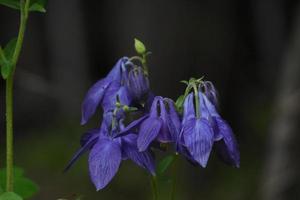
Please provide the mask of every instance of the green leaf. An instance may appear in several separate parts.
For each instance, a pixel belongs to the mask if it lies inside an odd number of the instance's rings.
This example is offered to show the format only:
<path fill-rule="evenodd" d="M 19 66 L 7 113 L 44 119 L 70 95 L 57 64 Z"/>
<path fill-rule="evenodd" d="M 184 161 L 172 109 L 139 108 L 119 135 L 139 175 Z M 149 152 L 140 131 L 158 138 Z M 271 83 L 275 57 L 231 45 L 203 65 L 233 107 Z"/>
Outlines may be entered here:
<path fill-rule="evenodd" d="M 135 49 L 137 53 L 142 55 L 146 53 L 146 48 L 144 44 L 139 40 L 135 38 L 134 41 L 134 43 Z"/>
<path fill-rule="evenodd" d="M 4 192 L 3 188 L 0 186 L 0 195 Z"/>
<path fill-rule="evenodd" d="M 22 200 L 24 199 L 15 193 L 13 192 L 6 192 L 1 195 L 0 196 L 0 200 Z"/>
<path fill-rule="evenodd" d="M 175 159 L 175 155 L 170 155 L 166 157 L 161 161 L 160 161 L 157 167 L 157 171 L 156 169 L 158 176 L 162 176 L 172 163 L 174 160 Z"/>
<path fill-rule="evenodd" d="M 29 7 L 29 11 L 33 11 L 45 13 L 46 11 L 45 7 L 47 2 L 47 0 L 31 0 L 30 3 Z M 0 0 L 0 4 L 1 4 L 10 8 L 20 10 L 20 1 L 18 0 Z"/>
<path fill-rule="evenodd" d="M 15 9 L 20 9 L 20 1 L 16 0 L 0 0 L 0 4 L 1 4 L 8 7 Z"/>
<path fill-rule="evenodd" d="M 17 39 L 15 38 L 11 40 L 10 40 L 3 50 L 0 47 L 0 58 L 1 74 L 4 79 L 5 79 L 9 76 L 11 72 L 13 67 L 12 58 L 15 50 Z"/>
<path fill-rule="evenodd" d="M 46 11 L 45 7 L 47 2 L 47 0 L 32 0 L 31 3 L 30 8 L 29 6 L 29 11 L 35 11 L 45 13 Z"/>
<path fill-rule="evenodd" d="M 17 38 L 14 38 L 10 40 L 7 44 L 4 49 L 5 56 L 6 56 L 8 60 L 12 60 L 12 59 L 15 49 L 17 41 Z"/>
<path fill-rule="evenodd" d="M 179 113 L 182 113 L 183 105 L 185 96 L 184 95 L 180 95 L 182 96 L 179 96 L 175 103 L 176 108 Z"/>
<path fill-rule="evenodd" d="M 32 181 L 24 176 L 24 170 L 18 167 L 15 167 L 14 170 L 14 189 L 16 193 L 17 193 L 25 199 L 30 197 L 34 194 L 38 192 L 38 186 Z M 6 185 L 6 169 L 1 169 L 0 172 L 0 186 L 3 187 Z"/>

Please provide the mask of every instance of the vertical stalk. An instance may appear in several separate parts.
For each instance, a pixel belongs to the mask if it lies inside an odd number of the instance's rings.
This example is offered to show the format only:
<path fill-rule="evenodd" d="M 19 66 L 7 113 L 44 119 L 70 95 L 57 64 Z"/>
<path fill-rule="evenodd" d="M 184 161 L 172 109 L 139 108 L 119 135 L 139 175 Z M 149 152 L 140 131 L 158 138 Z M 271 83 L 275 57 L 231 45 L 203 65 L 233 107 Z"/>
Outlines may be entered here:
<path fill-rule="evenodd" d="M 18 36 L 15 49 L 14 52 L 11 62 L 12 62 L 12 68 L 11 73 L 6 80 L 6 171 L 6 190 L 10 192 L 11 191 L 13 191 L 13 96 L 14 74 L 16 66 L 16 65 L 18 61 L 22 46 L 23 42 L 24 35 L 26 27 L 26 24 L 28 16 L 28 12 L 29 4 L 30 0 L 26 0 L 26 3 L 24 0 L 20 0 L 20 11 L 21 9 L 20 18 L 20 23 Z"/>
<path fill-rule="evenodd" d="M 151 179 L 151 183 L 153 196 L 153 200 L 158 200 L 158 191 L 157 180 L 156 176 L 152 176 L 150 177 Z"/>
<path fill-rule="evenodd" d="M 177 174 L 178 168 L 178 154 L 176 153 L 174 160 L 173 176 L 173 181 L 171 191 L 171 198 L 169 199 L 174 200 L 175 200 L 175 194 L 177 185 L 178 173 Z"/>

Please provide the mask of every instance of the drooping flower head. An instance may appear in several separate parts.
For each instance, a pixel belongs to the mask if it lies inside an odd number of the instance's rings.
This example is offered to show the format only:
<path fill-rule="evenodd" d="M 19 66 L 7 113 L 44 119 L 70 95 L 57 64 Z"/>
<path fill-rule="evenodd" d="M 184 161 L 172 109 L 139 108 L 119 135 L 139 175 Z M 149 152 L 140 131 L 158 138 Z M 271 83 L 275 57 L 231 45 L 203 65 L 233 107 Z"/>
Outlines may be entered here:
<path fill-rule="evenodd" d="M 141 125 L 137 142 L 138 148 L 141 151 L 145 151 L 151 143 L 155 140 L 162 143 L 174 142 L 179 135 L 180 125 L 180 121 L 178 115 L 175 110 L 174 103 L 171 99 L 163 98 L 160 96 L 156 96 L 153 101 L 150 112 L 149 117 L 143 121 Z"/>
<path fill-rule="evenodd" d="M 128 90 L 133 99 L 138 100 L 144 99 L 146 97 L 150 90 L 149 83 L 148 75 L 147 75 L 142 67 L 138 66 L 134 66 L 129 72 L 128 77 L 126 84 Z"/>
<path fill-rule="evenodd" d="M 192 92 L 187 94 L 185 99 L 183 108 L 184 108 L 182 123 L 182 128 L 179 140 L 179 150 L 183 151 L 186 156 L 191 160 L 196 162 L 203 167 L 206 167 L 214 142 L 218 141 L 217 144 L 217 150 L 224 160 L 237 167 L 239 166 L 239 153 L 236 141 L 230 127 L 220 116 L 217 111 L 214 103 L 217 103 L 216 95 L 216 91 L 210 82 L 203 82 L 201 80 L 191 80 L 189 84 L 193 86 L 187 86 L 194 90 Z M 185 149 L 189 152 L 184 151 Z M 210 96 L 210 100 L 208 96 Z"/>
<path fill-rule="evenodd" d="M 125 128 L 122 122 L 122 119 L 116 123 L 111 121 L 110 125 L 115 127 L 109 127 L 107 123 L 108 119 L 105 120 L 107 121 L 103 121 L 100 129 L 95 129 L 90 131 L 82 136 L 81 143 L 81 147 L 74 156 L 67 167 L 67 169 L 86 151 L 90 150 L 89 157 L 89 166 L 90 176 L 92 181 L 98 190 L 103 189 L 113 178 L 116 174 L 120 166 L 122 160 L 130 159 L 139 166 L 145 169 L 153 175 L 155 174 L 154 159 L 150 149 L 142 152 L 138 151 L 137 144 L 137 135 L 132 129 L 140 124 L 142 120 L 134 121 Z M 115 137 L 125 129 L 127 130 L 127 134 L 117 137 Z"/>

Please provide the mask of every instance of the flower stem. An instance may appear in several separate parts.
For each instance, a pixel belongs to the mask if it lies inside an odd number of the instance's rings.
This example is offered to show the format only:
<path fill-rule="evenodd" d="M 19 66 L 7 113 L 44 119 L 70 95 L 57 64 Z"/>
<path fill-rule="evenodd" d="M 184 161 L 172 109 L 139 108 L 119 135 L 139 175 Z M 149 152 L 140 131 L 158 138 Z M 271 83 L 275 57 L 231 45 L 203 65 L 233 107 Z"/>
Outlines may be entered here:
<path fill-rule="evenodd" d="M 174 161 L 173 176 L 174 174 L 173 180 L 171 192 L 171 198 L 169 199 L 174 200 L 175 198 L 175 194 L 177 185 L 178 173 L 177 174 L 178 168 L 178 154 L 176 153 Z"/>
<path fill-rule="evenodd" d="M 158 177 L 154 176 L 149 177 L 151 178 L 151 184 L 152 188 L 153 200 L 158 200 L 158 189 L 157 182 L 157 178 Z"/>
<path fill-rule="evenodd" d="M 29 0 L 23 1 L 25 0 L 20 0 L 21 9 L 20 20 L 20 24 L 18 36 L 15 49 L 12 58 L 12 71 L 11 73 L 6 80 L 6 171 L 6 190 L 10 192 L 11 191 L 13 191 L 13 96 L 14 74 L 21 50 L 23 42 L 24 35 L 26 27 L 26 24 L 28 16 Z"/>

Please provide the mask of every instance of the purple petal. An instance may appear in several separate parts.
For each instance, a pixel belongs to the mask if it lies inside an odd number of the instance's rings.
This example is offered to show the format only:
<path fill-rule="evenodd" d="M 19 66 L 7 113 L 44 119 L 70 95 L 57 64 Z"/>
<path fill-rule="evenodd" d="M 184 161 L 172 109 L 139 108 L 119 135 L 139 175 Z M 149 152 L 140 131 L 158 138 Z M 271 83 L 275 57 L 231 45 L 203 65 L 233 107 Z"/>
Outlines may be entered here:
<path fill-rule="evenodd" d="M 150 116 L 147 114 L 143 116 L 136 120 L 132 122 L 123 129 L 122 129 L 120 133 L 115 136 L 116 138 L 119 137 L 123 136 L 129 133 L 129 131 L 130 131 L 138 126 L 148 117 Z"/>
<path fill-rule="evenodd" d="M 120 82 L 116 81 L 113 81 L 106 90 L 105 94 L 102 101 L 102 105 L 104 112 L 106 112 L 114 109 L 116 104 L 116 96 L 118 92 L 121 87 L 121 86 Z"/>
<path fill-rule="evenodd" d="M 182 123 L 184 123 L 191 118 L 195 117 L 194 101 L 193 97 L 194 99 L 193 93 L 190 93 L 185 99 L 184 103 L 184 107 L 183 118 Z"/>
<path fill-rule="evenodd" d="M 111 81 L 116 81 L 121 82 L 122 78 L 122 72 L 124 71 L 124 67 L 128 61 L 128 58 L 127 57 L 123 57 L 119 59 L 107 76 L 107 78 Z"/>
<path fill-rule="evenodd" d="M 218 144 L 218 152 L 219 154 L 225 162 L 226 162 L 237 167 L 241 166 L 240 165 L 240 155 L 237 142 L 233 134 L 232 130 L 226 121 L 225 121 L 220 118 L 216 118 L 216 122 L 217 122 L 220 133 L 223 137 L 223 140 L 219 143 Z"/>
<path fill-rule="evenodd" d="M 218 97 L 217 99 L 218 94 L 217 90 L 215 88 L 212 82 L 208 81 L 205 81 L 204 84 L 205 89 L 205 93 L 209 100 L 209 101 L 213 103 L 213 105 L 217 107 L 218 103 Z"/>
<path fill-rule="evenodd" d="M 82 148 L 86 143 L 90 141 L 91 137 L 92 138 L 99 133 L 99 129 L 93 129 L 91 130 L 90 130 L 82 135 L 80 139 L 80 144 Z"/>
<path fill-rule="evenodd" d="M 150 113 L 150 117 L 157 117 L 158 115 L 158 102 L 164 99 L 160 96 L 156 96 L 153 101 L 151 106 Z"/>
<path fill-rule="evenodd" d="M 91 135 L 88 136 L 88 140 L 87 138 L 83 139 L 87 141 L 84 141 L 84 145 L 82 145 L 82 147 L 78 150 L 77 151 L 69 162 L 64 170 L 65 171 L 66 171 L 71 168 L 73 164 L 77 161 L 79 157 L 92 148 L 95 143 L 97 142 L 98 138 L 98 134 L 90 133 Z"/>
<path fill-rule="evenodd" d="M 134 99 L 139 100 L 141 100 L 149 91 L 149 81 L 148 77 L 144 74 L 144 69 L 143 71 L 142 67 L 136 67 L 138 68 L 133 68 L 130 70 L 126 84 L 127 87 Z"/>
<path fill-rule="evenodd" d="M 159 132 L 162 125 L 162 123 L 161 119 L 157 118 L 150 117 L 144 121 L 141 125 L 137 141 L 137 144 L 139 151 L 145 151 L 148 147 L 151 142 L 156 138 Z"/>
<path fill-rule="evenodd" d="M 179 136 L 181 127 L 181 123 L 177 112 L 175 108 L 175 104 L 174 104 L 173 100 L 167 98 L 165 100 L 168 102 L 169 112 L 168 118 L 167 122 L 169 130 L 171 134 L 172 138 L 173 141 L 177 141 L 177 140 Z"/>
<path fill-rule="evenodd" d="M 93 114 L 95 113 L 96 109 L 101 101 L 106 90 L 110 83 L 110 80 L 105 78 L 106 79 L 102 79 L 97 82 L 91 87 L 86 95 L 84 100 L 82 104 L 82 116 L 81 123 L 82 125 L 86 123 Z"/>
<path fill-rule="evenodd" d="M 109 139 L 100 139 L 94 146 L 89 156 L 89 165 L 90 175 L 93 182 L 97 189 L 98 190 L 102 189 L 110 182 L 117 172 L 119 168 L 121 161 L 121 152 L 119 144 Z"/>
<path fill-rule="evenodd" d="M 192 119 L 190 124 L 193 128 L 189 131 L 183 133 L 185 143 L 192 156 L 202 167 L 206 167 L 213 144 L 213 133 L 212 129 L 209 125 L 208 121 L 202 118 L 203 119 Z"/>
<path fill-rule="evenodd" d="M 150 151 L 148 150 L 141 152 L 138 151 L 137 144 L 137 135 L 135 134 L 129 134 L 124 137 L 122 137 L 122 148 L 127 157 L 141 167 L 148 170 L 152 175 L 155 175 L 155 169 L 154 160 L 152 155 Z"/>
<path fill-rule="evenodd" d="M 157 140 L 162 143 L 172 142 L 172 138 L 169 129 L 168 124 L 169 118 L 164 102 L 164 100 L 162 99 L 159 100 L 160 110 L 160 117 L 162 121 L 162 123 L 159 134 L 157 136 Z"/>

